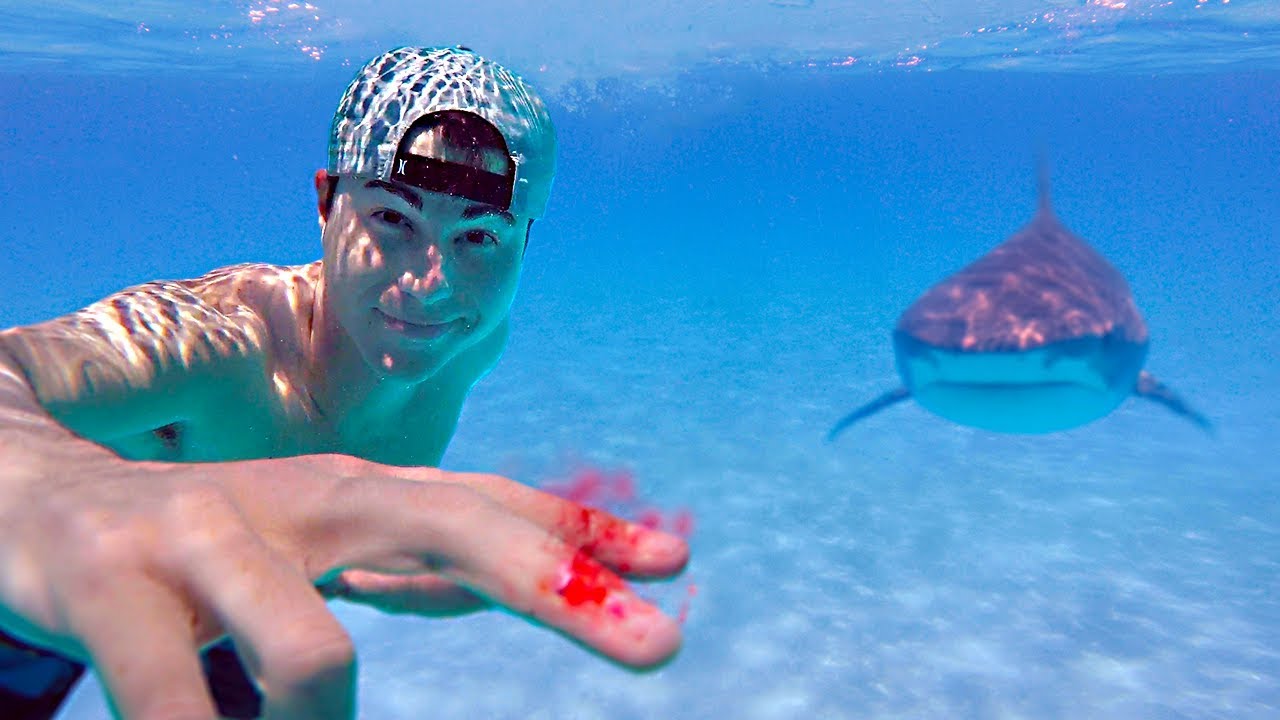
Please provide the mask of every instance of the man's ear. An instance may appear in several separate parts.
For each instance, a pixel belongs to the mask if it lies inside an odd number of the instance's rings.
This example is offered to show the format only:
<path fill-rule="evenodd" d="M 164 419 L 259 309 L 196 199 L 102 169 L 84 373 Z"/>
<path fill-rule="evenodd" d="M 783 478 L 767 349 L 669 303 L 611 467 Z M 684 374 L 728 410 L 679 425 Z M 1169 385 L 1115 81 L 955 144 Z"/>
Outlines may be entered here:
<path fill-rule="evenodd" d="M 338 178 L 328 174 L 326 169 L 318 169 L 314 176 L 314 183 L 317 194 L 317 208 L 321 225 L 327 222 L 329 213 L 332 207 L 335 192 Z"/>

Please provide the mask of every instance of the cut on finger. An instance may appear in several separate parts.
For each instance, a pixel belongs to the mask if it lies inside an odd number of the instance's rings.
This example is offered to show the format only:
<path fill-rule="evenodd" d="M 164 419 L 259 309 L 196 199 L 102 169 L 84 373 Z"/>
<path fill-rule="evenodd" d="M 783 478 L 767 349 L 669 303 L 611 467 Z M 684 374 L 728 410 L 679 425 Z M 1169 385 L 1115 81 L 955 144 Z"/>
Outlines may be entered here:
<path fill-rule="evenodd" d="M 410 483 L 401 501 L 392 503 L 375 486 L 350 498 L 351 507 L 369 520 L 360 524 L 360 537 L 351 536 L 343 546 L 349 554 L 344 564 L 382 573 L 434 572 L 461 584 L 485 598 L 557 630 L 613 660 L 639 669 L 659 665 L 673 656 L 680 646 L 680 626 L 657 608 L 637 596 L 619 575 L 607 568 L 582 547 L 577 547 L 473 488 L 449 483 Z"/>
<path fill-rule="evenodd" d="M 496 600 L 561 633 L 613 660 L 637 669 L 650 669 L 666 663 L 678 652 L 681 644 L 681 631 L 678 623 L 652 604 L 635 594 L 624 579 L 582 549 L 569 545 L 530 523 L 520 532 L 512 531 L 504 552 L 486 552 L 475 561 L 481 573 L 469 583 L 482 592 L 500 593 Z"/>
<path fill-rule="evenodd" d="M 689 561 L 688 543 L 678 536 L 631 522 L 605 511 L 570 501 L 497 475 L 462 473 L 440 473 L 440 480 L 459 483 L 483 493 L 504 507 L 552 533 L 571 546 L 582 549 L 597 560 L 622 574 L 637 577 L 665 577 L 678 574 Z"/>

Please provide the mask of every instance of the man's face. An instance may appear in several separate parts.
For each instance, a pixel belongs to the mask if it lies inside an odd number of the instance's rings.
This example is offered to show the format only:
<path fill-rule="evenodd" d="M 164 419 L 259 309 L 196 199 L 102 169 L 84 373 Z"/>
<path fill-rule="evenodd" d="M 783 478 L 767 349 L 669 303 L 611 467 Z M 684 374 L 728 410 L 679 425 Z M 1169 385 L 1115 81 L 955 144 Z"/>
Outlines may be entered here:
<path fill-rule="evenodd" d="M 493 206 L 396 183 L 346 176 L 340 178 L 324 230 L 324 254 L 327 302 L 369 366 L 383 375 L 413 383 L 429 377 L 460 353 L 502 326 L 517 288 L 529 220 L 512 215 Z"/>

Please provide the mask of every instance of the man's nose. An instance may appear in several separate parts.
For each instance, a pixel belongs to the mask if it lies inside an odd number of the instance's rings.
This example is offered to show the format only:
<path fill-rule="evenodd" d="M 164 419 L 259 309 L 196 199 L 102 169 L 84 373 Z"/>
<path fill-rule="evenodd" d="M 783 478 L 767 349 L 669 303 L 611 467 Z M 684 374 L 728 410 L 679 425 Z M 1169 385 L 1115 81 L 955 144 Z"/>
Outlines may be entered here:
<path fill-rule="evenodd" d="M 406 270 L 400 277 L 397 284 L 400 290 L 405 293 L 423 300 L 432 299 L 447 295 L 451 290 L 446 274 L 445 259 L 437 244 L 432 243 L 427 246 L 424 263 L 420 266 Z"/>

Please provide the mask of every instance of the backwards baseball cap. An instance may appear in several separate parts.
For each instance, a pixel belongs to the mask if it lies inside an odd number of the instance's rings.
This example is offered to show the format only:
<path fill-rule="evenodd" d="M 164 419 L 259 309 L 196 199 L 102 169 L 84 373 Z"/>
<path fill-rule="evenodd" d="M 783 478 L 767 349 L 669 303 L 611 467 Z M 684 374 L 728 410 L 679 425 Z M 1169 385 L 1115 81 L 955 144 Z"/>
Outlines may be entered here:
<path fill-rule="evenodd" d="M 501 66 L 464 48 L 432 48 L 402 47 L 372 58 L 351 81 L 335 113 L 330 132 L 328 170 L 331 175 L 355 175 L 402 183 L 496 205 L 515 214 L 536 217 L 543 215 L 554 174 L 556 142 L 554 127 L 540 98 L 519 78 Z M 466 165 L 414 154 L 405 140 L 412 127 L 446 111 L 463 111 L 477 116 L 495 128 L 511 161 L 506 174 L 492 173 Z"/>

